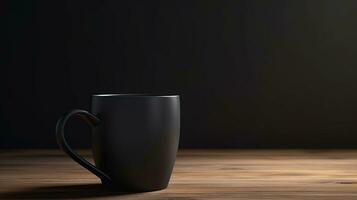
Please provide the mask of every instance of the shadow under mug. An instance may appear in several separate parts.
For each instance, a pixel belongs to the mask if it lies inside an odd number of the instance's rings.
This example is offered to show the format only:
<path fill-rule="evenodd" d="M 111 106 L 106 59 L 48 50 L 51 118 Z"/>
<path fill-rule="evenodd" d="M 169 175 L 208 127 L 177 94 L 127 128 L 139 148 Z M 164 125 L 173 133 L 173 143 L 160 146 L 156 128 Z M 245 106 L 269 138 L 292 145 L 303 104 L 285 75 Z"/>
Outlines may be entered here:
<path fill-rule="evenodd" d="M 178 147 L 180 131 L 180 101 L 178 95 L 156 95 L 134 94 L 99 94 L 97 95 L 92 95 L 91 112 L 80 110 L 73 110 L 60 118 L 57 123 L 56 130 L 57 143 L 62 150 L 75 161 L 100 178 L 103 184 L 111 189 L 122 191 L 152 191 L 166 188 L 170 179 L 176 157 Z M 68 120 L 74 116 L 78 116 L 92 127 L 92 147 L 95 164 L 95 166 L 76 153 L 68 144 L 65 139 L 64 132 L 65 126 Z"/>

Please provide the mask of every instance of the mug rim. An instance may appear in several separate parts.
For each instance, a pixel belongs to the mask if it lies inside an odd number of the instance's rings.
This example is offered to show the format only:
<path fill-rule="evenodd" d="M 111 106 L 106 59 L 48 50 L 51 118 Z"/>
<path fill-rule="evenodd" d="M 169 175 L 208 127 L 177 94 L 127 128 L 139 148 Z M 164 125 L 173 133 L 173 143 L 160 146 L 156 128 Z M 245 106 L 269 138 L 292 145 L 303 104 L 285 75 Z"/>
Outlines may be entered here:
<path fill-rule="evenodd" d="M 99 94 L 92 94 L 93 97 L 179 97 L 179 95 L 175 94 L 166 94 L 146 93 L 127 93 L 123 94 L 115 93 L 101 93 Z"/>

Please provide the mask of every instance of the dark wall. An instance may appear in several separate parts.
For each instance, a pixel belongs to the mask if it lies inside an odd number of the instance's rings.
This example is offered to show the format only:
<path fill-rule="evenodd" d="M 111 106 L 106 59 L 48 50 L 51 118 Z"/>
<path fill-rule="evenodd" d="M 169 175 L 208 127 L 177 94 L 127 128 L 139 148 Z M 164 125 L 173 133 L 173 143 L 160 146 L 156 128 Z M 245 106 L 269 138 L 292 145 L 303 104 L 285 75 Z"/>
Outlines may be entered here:
<path fill-rule="evenodd" d="M 144 92 L 179 93 L 182 99 L 182 128 L 181 147 L 357 147 L 357 25 L 357 1 L 351 0 L 284 0 L 262 1 L 258 0 L 230 1 L 226 0 L 214 1 L 166 1 L 118 1 L 114 0 L 98 1 L 33 1 L 8 0 L 3 3 L 1 15 L 4 52 L 1 57 L 0 94 L 0 148 L 29 147 L 35 148 L 55 146 L 54 130 L 57 117 L 71 108 L 89 109 L 91 93 L 140 93 Z M 70 132 L 73 142 L 80 146 L 89 145 L 88 128 L 77 121 L 73 121 Z"/>

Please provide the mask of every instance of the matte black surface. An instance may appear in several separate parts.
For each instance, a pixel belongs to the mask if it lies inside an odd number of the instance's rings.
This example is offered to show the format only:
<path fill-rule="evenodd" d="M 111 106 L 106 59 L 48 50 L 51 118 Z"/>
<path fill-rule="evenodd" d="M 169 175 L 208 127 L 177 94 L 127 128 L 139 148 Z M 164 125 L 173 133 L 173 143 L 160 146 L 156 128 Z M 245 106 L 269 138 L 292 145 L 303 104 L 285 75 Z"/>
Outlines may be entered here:
<path fill-rule="evenodd" d="M 148 191 L 162 189 L 167 187 L 175 161 L 178 147 L 180 132 L 180 103 L 179 96 L 175 95 L 166 96 L 128 95 L 92 95 L 92 111 L 93 115 L 85 111 L 79 110 L 75 110 L 66 114 L 58 121 L 57 130 L 57 140 L 60 147 L 72 158 L 77 162 L 99 177 L 105 185 L 115 190 L 126 191 Z M 98 169 L 75 153 L 67 143 L 64 136 L 64 130 L 66 122 L 70 117 L 78 115 L 93 127 L 93 151 L 94 159 Z"/>
<path fill-rule="evenodd" d="M 181 94 L 182 99 L 182 128 L 181 147 L 208 148 L 222 147 L 231 148 L 250 148 L 288 147 L 292 148 L 357 147 L 357 67 L 357 11 L 357 1 L 351 0 L 168 0 L 161 1 L 111 0 L 74 0 L 55 1 L 33 0 L 3 0 L 0 7 L 3 24 L 1 33 L 2 46 L 0 78 L 0 147 L 5 148 L 15 147 L 28 148 L 56 147 L 53 130 L 56 121 L 62 113 L 72 108 L 89 109 L 90 101 L 89 95 L 97 92 L 120 93 L 160 92 Z M 74 120 L 69 125 L 73 146 L 88 147 L 90 140 L 86 137 L 87 127 Z"/>

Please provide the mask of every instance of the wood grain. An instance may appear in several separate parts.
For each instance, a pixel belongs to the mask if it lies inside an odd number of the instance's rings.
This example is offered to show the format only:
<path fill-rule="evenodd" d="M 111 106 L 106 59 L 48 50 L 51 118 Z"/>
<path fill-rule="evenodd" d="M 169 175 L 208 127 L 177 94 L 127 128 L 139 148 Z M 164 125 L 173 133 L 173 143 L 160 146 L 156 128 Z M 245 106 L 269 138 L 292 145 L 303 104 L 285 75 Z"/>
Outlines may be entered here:
<path fill-rule="evenodd" d="M 1 150 L 0 155 L 0 199 L 164 199 L 168 200 L 195 199 L 285 199 L 341 199 L 345 200 L 357 199 L 357 150 L 312 150 L 308 151 L 300 150 L 188 150 L 180 151 L 176 163 L 169 187 L 165 190 L 153 192 L 130 194 L 111 192 L 102 187 L 97 178 L 65 156 L 62 152 L 55 150 Z M 86 151 L 81 151 L 86 157 L 90 157 L 90 153 Z"/>

